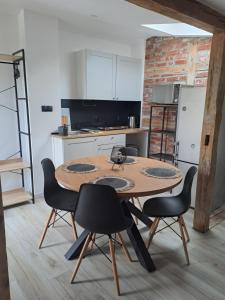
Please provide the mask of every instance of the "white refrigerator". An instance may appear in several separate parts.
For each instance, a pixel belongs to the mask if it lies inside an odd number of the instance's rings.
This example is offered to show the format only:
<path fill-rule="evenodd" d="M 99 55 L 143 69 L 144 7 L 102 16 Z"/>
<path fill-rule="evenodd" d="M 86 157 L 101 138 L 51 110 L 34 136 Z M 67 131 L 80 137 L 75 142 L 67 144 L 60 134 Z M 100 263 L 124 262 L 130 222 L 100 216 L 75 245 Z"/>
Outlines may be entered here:
<path fill-rule="evenodd" d="M 178 167 L 182 172 L 183 176 L 185 176 L 189 168 L 193 165 L 198 167 L 199 162 L 200 148 L 202 127 L 203 121 L 205 101 L 206 91 L 206 87 L 199 87 L 181 86 L 178 107 L 177 131 L 176 138 L 176 152 Z M 196 191 L 197 181 L 197 175 L 196 175 L 193 183 L 192 192 L 191 207 L 195 206 Z M 183 185 L 178 186 L 180 187 L 175 188 L 173 192 L 176 194 L 180 192 Z"/>

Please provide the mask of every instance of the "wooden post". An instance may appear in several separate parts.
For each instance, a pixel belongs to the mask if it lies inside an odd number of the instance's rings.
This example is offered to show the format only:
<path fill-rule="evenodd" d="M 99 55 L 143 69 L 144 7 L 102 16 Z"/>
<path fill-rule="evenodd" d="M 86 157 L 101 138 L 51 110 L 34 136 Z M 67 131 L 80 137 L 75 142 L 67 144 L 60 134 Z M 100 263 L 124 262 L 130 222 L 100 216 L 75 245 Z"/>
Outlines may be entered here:
<path fill-rule="evenodd" d="M 210 209 L 211 209 L 213 193 L 213 187 L 215 175 L 217 152 L 218 138 L 222 115 L 222 110 L 225 94 L 225 32 L 220 33 L 215 33 L 213 37 L 211 50 L 208 80 L 203 126 L 201 142 L 200 159 L 197 186 L 196 201 L 194 219 L 194 228 L 201 232 L 206 232 L 209 228 Z"/>
<path fill-rule="evenodd" d="M 10 298 L 9 282 L 8 275 L 8 266 L 7 262 L 6 245 L 5 235 L 4 218 L 3 209 L 2 198 L 1 185 L 1 181 L 0 183 L 0 299 L 5 300 L 9 300 Z"/>

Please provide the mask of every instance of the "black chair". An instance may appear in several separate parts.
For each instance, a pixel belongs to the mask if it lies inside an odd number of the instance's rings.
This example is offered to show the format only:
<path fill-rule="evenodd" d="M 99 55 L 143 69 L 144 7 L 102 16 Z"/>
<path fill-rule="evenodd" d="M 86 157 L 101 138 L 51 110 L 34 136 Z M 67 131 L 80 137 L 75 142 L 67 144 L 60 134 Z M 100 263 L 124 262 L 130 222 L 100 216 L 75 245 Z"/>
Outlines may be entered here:
<path fill-rule="evenodd" d="M 91 241 L 93 241 L 93 236 L 96 234 L 108 235 L 110 252 L 112 263 L 113 274 L 116 285 L 118 295 L 120 295 L 120 291 L 115 256 L 113 241 L 112 234 L 117 234 L 124 252 L 128 259 L 131 261 L 130 256 L 120 232 L 128 228 L 133 224 L 132 219 L 126 218 L 116 192 L 112 187 L 104 185 L 87 184 L 83 184 L 80 189 L 78 202 L 75 213 L 76 222 L 82 227 L 90 232 L 86 239 L 86 240 L 82 249 L 71 279 L 72 284 L 80 266 L 82 260 Z"/>
<path fill-rule="evenodd" d="M 52 208 L 46 225 L 39 244 L 39 248 L 41 248 L 44 239 L 46 234 L 49 227 L 54 225 L 59 219 L 62 219 L 70 225 L 64 218 L 65 212 L 69 212 L 71 217 L 71 222 L 75 239 L 77 239 L 77 232 L 74 218 L 75 208 L 77 203 L 78 193 L 62 188 L 58 183 L 55 177 L 55 168 L 53 163 L 50 159 L 46 158 L 41 161 L 44 174 L 44 198 L 47 204 Z M 63 212 L 63 217 L 62 215 Z"/>
<path fill-rule="evenodd" d="M 127 156 L 138 156 L 138 149 L 136 147 L 128 146 L 129 147 L 125 147 L 125 152 Z M 136 198 L 133 197 L 130 199 L 133 205 L 135 205 L 135 200 L 136 200 L 138 204 L 141 211 L 142 211 L 142 206 L 139 198 L 138 197 Z M 135 221 L 138 226 L 138 219 L 139 218 L 135 217 Z"/>
<path fill-rule="evenodd" d="M 128 146 L 129 147 L 125 147 L 125 152 L 127 156 L 138 156 L 138 149 L 136 147 Z"/>
<path fill-rule="evenodd" d="M 191 190 L 194 177 L 197 171 L 197 167 L 191 166 L 189 169 L 185 177 L 184 182 L 183 189 L 181 193 L 176 196 L 151 198 L 145 202 L 143 207 L 143 211 L 147 216 L 155 218 L 153 223 L 150 228 L 150 234 L 147 246 L 149 248 L 151 242 L 156 232 L 160 220 L 164 220 L 166 218 L 172 218 L 174 222 L 172 224 L 168 224 L 165 220 L 164 222 L 168 225 L 162 229 L 169 227 L 174 231 L 170 226 L 178 221 L 181 235 L 178 234 L 182 240 L 185 254 L 186 258 L 187 264 L 189 264 L 189 257 L 187 249 L 187 243 L 190 240 L 188 232 L 183 218 L 183 214 L 187 212 L 190 207 L 191 199 Z"/>

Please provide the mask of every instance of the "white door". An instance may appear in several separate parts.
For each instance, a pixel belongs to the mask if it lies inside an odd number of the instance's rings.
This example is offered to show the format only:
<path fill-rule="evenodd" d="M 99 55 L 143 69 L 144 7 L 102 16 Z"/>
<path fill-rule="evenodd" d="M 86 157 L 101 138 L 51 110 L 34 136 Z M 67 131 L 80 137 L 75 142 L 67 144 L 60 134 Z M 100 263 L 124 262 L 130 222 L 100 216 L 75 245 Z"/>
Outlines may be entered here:
<path fill-rule="evenodd" d="M 117 56 L 117 60 L 116 81 L 116 96 L 117 100 L 134 101 L 140 101 L 141 93 L 141 60 L 125 57 Z"/>
<path fill-rule="evenodd" d="M 200 145 L 203 119 L 205 102 L 206 88 L 204 87 L 182 87 L 179 102 L 178 116 L 177 133 L 176 139 L 179 144 L 178 147 L 178 159 L 186 162 L 198 164 L 199 162 Z"/>
<path fill-rule="evenodd" d="M 86 73 L 86 91 L 87 99 L 111 100 L 115 98 L 115 74 L 116 56 L 112 54 L 107 54 L 99 52 L 93 51 L 88 50 L 86 60 L 87 58 Z"/>
<path fill-rule="evenodd" d="M 71 139 L 65 140 L 64 145 L 64 161 L 69 160 L 73 160 L 78 159 L 84 157 L 92 156 L 96 155 L 96 143 L 94 138 L 84 138 L 82 139 Z"/>

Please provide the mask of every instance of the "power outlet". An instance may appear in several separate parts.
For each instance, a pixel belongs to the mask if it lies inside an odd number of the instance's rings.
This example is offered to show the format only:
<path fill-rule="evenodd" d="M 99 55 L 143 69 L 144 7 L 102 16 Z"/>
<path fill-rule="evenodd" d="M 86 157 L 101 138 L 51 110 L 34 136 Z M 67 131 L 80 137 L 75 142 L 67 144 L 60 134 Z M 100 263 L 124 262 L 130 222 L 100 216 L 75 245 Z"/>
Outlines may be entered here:
<path fill-rule="evenodd" d="M 42 105 L 41 107 L 41 111 L 44 112 L 52 112 L 53 110 L 53 106 L 46 105 Z"/>

